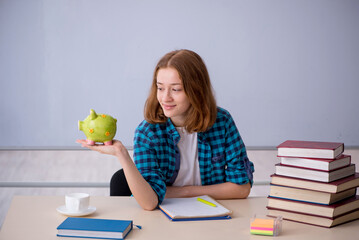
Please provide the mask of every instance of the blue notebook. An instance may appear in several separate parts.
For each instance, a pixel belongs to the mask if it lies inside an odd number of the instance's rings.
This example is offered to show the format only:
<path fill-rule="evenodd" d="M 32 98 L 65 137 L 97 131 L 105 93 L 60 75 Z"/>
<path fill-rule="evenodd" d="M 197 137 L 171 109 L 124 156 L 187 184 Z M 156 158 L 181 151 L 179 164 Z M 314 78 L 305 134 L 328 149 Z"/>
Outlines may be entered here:
<path fill-rule="evenodd" d="M 57 228 L 58 232 L 57 236 L 62 237 L 77 237 L 86 238 L 109 239 L 124 239 L 131 230 L 133 226 L 133 222 L 129 220 L 115 220 L 105 219 L 83 218 L 78 218 L 68 217 L 65 221 L 60 224 Z"/>

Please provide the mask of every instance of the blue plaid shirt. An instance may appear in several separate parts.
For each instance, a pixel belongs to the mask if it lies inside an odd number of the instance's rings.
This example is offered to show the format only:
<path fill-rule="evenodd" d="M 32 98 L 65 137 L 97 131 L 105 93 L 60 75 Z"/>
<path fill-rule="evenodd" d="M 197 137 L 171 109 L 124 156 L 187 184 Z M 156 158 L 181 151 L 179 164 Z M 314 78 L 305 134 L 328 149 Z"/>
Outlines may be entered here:
<path fill-rule="evenodd" d="M 249 182 L 252 184 L 254 168 L 253 163 L 248 160 L 245 146 L 234 122 L 228 111 L 218 107 L 217 110 L 217 118 L 215 123 L 207 132 L 198 132 L 198 158 L 202 185 L 210 185 L 228 182 L 232 182 L 238 184 L 245 184 Z M 151 124 L 144 120 L 137 128 L 135 132 L 134 143 L 134 161 L 138 169 L 142 175 L 155 191 L 158 196 L 159 204 L 163 201 L 166 191 L 166 186 L 171 186 L 174 182 L 177 176 L 180 166 L 180 154 L 177 145 L 181 137 L 169 118 L 166 123 L 158 124 Z"/>

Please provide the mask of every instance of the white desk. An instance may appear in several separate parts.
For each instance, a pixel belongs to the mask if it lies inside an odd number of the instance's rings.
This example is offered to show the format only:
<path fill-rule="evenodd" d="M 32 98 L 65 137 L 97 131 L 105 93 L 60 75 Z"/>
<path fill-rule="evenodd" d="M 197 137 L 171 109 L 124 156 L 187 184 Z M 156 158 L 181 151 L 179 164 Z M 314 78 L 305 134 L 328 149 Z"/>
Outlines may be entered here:
<path fill-rule="evenodd" d="M 133 220 L 135 224 L 140 225 L 144 228 L 141 230 L 134 228 L 126 239 L 131 240 L 152 239 L 157 240 L 194 239 L 199 240 L 204 239 L 208 240 L 215 239 L 259 239 L 263 240 L 274 239 L 287 239 L 294 240 L 299 239 L 304 240 L 315 239 L 336 240 L 355 239 L 358 235 L 359 225 L 359 221 L 355 221 L 329 229 L 287 221 L 283 221 L 283 230 L 280 236 L 274 237 L 251 235 L 249 231 L 250 223 L 250 218 L 254 213 L 261 214 L 265 214 L 266 210 L 267 198 L 252 198 L 241 200 L 224 200 L 219 202 L 233 211 L 232 220 L 177 222 L 172 222 L 168 220 L 160 210 L 150 211 L 142 210 L 133 197 L 91 197 L 90 206 L 96 206 L 97 210 L 93 215 L 87 216 L 94 218 L 117 219 L 124 219 Z M 67 217 L 58 213 L 55 209 L 59 206 L 64 205 L 64 197 L 58 196 L 16 196 L 12 201 L 11 205 L 0 233 L 0 240 L 15 240 L 19 239 L 24 240 L 57 240 L 61 239 L 68 240 L 74 238 L 60 238 L 56 236 L 57 230 L 57 226 Z"/>

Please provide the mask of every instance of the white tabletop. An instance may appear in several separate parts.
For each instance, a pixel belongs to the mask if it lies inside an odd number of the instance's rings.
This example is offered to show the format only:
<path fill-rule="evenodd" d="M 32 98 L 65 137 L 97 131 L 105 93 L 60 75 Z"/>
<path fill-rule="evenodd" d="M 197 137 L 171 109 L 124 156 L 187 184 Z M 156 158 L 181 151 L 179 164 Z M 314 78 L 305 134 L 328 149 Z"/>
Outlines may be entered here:
<path fill-rule="evenodd" d="M 287 221 L 283 221 L 283 230 L 280 236 L 273 237 L 254 235 L 250 235 L 250 217 L 254 214 L 265 214 L 266 210 L 267 198 L 251 198 L 240 200 L 226 200 L 218 201 L 224 206 L 233 211 L 232 219 L 228 220 L 177 222 L 172 222 L 166 218 L 160 210 L 148 211 L 142 210 L 133 197 L 91 197 L 90 205 L 97 208 L 96 212 L 88 217 L 95 218 L 114 219 L 133 220 L 135 224 L 143 226 L 142 230 L 134 228 L 130 234 L 125 238 L 129 240 L 134 239 L 139 240 L 144 239 L 149 240 L 153 239 L 157 240 L 194 239 L 198 240 L 205 239 L 286 239 L 296 240 L 297 239 L 305 240 L 314 239 L 336 240 L 353 239 L 358 235 L 359 221 L 355 221 L 331 228 L 330 229 Z M 40 240 L 62 239 L 68 240 L 73 238 L 61 238 L 56 236 L 57 230 L 57 226 L 67 218 L 57 212 L 56 208 L 64 204 L 64 197 L 58 196 L 16 196 L 13 200 L 1 230 L 0 235 L 1 240 L 33 239 Z"/>

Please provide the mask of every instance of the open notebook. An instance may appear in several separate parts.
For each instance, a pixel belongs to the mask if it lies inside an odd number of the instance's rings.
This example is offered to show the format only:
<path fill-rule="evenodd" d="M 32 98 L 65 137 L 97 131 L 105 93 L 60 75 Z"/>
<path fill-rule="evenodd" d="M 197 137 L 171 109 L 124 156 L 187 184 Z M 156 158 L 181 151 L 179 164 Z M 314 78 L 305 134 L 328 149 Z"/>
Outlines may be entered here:
<path fill-rule="evenodd" d="M 216 207 L 211 206 L 197 200 L 197 197 L 189 198 L 171 198 L 165 199 L 159 207 L 162 212 L 172 221 L 187 221 L 208 220 L 212 220 L 229 219 L 232 212 L 220 204 L 210 197 L 206 195 L 199 197 L 200 198 L 216 205 Z"/>

